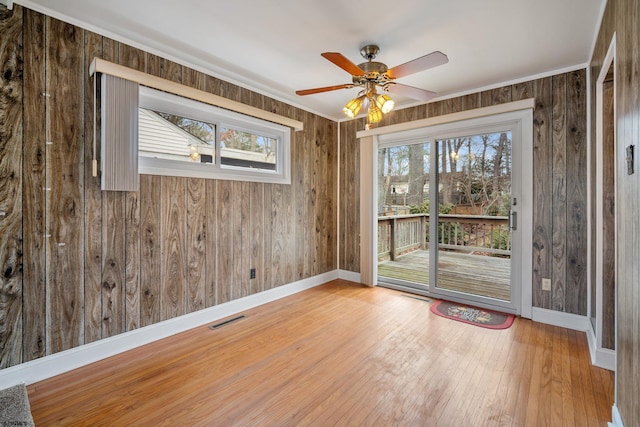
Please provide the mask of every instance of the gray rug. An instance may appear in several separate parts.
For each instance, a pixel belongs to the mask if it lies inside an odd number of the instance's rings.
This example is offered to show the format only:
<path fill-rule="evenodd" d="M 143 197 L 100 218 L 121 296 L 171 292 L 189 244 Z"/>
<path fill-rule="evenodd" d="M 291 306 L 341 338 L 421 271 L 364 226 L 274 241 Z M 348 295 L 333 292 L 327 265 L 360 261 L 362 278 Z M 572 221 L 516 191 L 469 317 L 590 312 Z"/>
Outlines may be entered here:
<path fill-rule="evenodd" d="M 19 426 L 35 426 L 31 413 L 30 408 L 27 391 L 24 384 L 20 384 L 0 391 L 0 427 Z"/>

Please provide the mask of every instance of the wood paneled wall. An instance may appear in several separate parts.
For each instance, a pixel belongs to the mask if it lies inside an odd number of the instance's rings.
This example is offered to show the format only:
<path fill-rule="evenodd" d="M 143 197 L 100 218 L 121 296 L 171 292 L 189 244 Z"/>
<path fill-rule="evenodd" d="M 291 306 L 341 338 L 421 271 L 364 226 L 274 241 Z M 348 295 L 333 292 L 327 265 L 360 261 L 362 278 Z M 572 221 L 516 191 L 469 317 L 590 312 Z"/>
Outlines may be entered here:
<path fill-rule="evenodd" d="M 0 90 L 0 261 L 0 369 L 11 366 L 333 270 L 337 269 L 337 127 L 336 123 L 91 32 L 15 5 L 12 12 L 0 5 L 0 61 L 3 65 Z M 139 192 L 101 192 L 99 179 L 91 176 L 93 125 L 93 81 L 88 76 L 88 65 L 95 56 L 305 122 L 303 132 L 292 132 L 292 184 L 286 185 L 142 175 Z M 257 279 L 249 280 L 249 268 L 257 268 Z"/>
<path fill-rule="evenodd" d="M 640 4 L 637 0 L 608 0 L 590 66 L 592 78 L 592 134 L 595 139 L 595 81 L 600 73 L 608 48 L 615 33 L 616 39 L 616 67 L 614 71 L 616 83 L 616 160 L 618 167 L 616 175 L 617 241 L 617 364 L 616 382 L 617 390 L 617 406 L 625 426 L 640 426 L 640 339 L 640 318 L 638 314 L 640 305 L 640 222 L 637 217 L 640 210 L 640 168 L 638 167 L 640 131 Z M 635 174 L 626 175 L 625 147 L 635 144 Z M 594 177 L 590 177 L 595 186 Z"/>
<path fill-rule="evenodd" d="M 587 143 L 586 114 L 586 69 L 567 73 L 392 112 L 386 116 L 380 124 L 382 126 L 535 97 L 534 128 L 534 163 L 533 264 L 533 306 L 582 315 L 587 315 L 587 235 L 586 218 L 587 210 L 586 163 Z M 356 272 L 360 272 L 359 223 L 359 174 L 358 143 L 354 132 L 364 129 L 364 119 L 340 123 L 341 146 L 340 178 L 341 198 L 340 217 L 341 231 L 340 268 Z M 541 290 L 541 278 L 551 278 L 552 292 Z"/>

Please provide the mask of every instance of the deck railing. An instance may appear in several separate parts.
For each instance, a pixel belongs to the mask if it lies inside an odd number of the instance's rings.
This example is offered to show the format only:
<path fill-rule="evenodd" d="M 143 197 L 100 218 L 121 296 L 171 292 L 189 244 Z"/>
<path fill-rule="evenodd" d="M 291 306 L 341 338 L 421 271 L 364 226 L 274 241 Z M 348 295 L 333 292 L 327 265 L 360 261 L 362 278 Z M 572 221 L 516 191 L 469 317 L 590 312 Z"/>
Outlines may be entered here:
<path fill-rule="evenodd" d="M 511 241 L 509 232 L 508 216 L 484 216 L 472 215 L 440 214 L 438 228 L 438 247 L 442 249 L 484 254 L 508 256 L 511 252 Z M 378 217 L 378 260 L 393 259 L 397 256 L 419 249 L 427 250 L 429 246 L 429 214 L 412 214 L 408 215 L 383 216 Z"/>

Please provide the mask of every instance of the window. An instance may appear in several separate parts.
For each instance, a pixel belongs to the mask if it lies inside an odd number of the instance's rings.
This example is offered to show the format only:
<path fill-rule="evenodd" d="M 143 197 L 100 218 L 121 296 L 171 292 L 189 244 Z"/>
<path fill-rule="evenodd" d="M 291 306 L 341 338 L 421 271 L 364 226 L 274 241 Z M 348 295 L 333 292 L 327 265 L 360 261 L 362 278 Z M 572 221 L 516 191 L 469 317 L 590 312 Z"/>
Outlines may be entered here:
<path fill-rule="evenodd" d="M 167 93 L 141 86 L 140 94 L 138 149 L 140 173 L 278 183 L 290 183 L 290 128 Z"/>

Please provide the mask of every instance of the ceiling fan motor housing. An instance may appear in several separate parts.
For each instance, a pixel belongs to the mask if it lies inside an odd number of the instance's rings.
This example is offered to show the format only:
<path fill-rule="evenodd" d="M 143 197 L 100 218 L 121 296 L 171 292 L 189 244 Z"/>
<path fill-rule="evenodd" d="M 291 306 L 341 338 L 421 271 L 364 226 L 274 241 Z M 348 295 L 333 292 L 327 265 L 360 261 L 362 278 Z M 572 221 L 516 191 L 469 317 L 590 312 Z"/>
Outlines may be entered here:
<path fill-rule="evenodd" d="M 367 45 L 363 47 L 362 47 L 360 51 L 361 54 L 363 58 L 369 61 L 370 61 L 376 57 L 379 52 L 379 47 L 376 45 Z"/>

